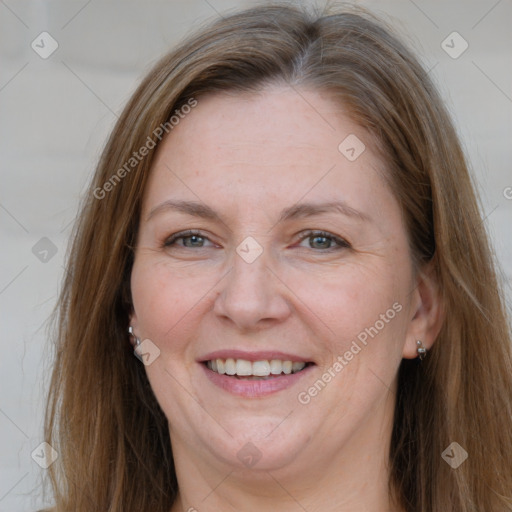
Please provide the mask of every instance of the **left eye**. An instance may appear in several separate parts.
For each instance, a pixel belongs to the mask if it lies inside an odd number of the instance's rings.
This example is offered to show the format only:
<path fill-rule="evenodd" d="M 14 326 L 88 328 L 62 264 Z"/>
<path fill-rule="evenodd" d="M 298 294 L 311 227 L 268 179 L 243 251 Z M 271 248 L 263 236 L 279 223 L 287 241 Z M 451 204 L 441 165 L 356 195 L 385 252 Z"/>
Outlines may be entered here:
<path fill-rule="evenodd" d="M 203 236 L 198 232 L 189 231 L 187 232 L 183 232 L 172 235 L 165 241 L 165 247 L 175 246 L 178 240 L 182 240 L 184 242 L 179 246 L 190 248 L 203 248 L 205 240 L 209 240 L 207 237 Z"/>
<path fill-rule="evenodd" d="M 336 250 L 336 248 L 332 246 L 333 243 L 338 246 L 337 249 L 349 248 L 350 244 L 346 241 L 338 237 L 327 232 L 319 231 L 311 231 L 302 235 L 300 241 L 308 240 L 311 248 L 313 249 Z"/>

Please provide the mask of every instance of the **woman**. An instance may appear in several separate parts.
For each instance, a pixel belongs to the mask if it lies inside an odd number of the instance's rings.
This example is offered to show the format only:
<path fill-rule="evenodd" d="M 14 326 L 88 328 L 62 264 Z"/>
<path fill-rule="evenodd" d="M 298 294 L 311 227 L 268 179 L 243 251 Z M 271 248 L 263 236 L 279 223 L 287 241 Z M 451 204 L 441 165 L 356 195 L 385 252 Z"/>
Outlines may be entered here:
<path fill-rule="evenodd" d="M 294 6 L 275 5 L 256 8 L 225 17 L 191 37 L 158 63 L 135 92 L 108 141 L 77 224 L 60 306 L 60 327 L 46 420 L 46 439 L 60 455 L 49 469 L 57 511 L 177 511 L 279 510 L 496 512 L 512 510 L 512 366 L 510 334 L 484 227 L 461 148 L 451 122 L 427 74 L 391 30 L 365 12 L 346 11 L 315 17 Z"/>

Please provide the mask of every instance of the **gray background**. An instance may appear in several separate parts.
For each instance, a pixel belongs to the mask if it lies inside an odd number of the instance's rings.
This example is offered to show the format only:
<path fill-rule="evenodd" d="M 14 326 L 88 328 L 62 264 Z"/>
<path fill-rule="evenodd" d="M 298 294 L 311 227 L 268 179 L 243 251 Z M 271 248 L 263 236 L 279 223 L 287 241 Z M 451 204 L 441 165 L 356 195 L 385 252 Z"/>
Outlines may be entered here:
<path fill-rule="evenodd" d="M 67 241 L 80 199 L 114 121 L 138 83 L 158 57 L 192 29 L 234 7 L 255 3 L 216 0 L 170 1 L 30 1 L 0 0 L 0 163 L 1 175 L 0 204 L 2 247 L 0 253 L 1 377 L 0 412 L 0 512 L 31 511 L 44 504 L 39 495 L 42 470 L 30 456 L 42 441 L 43 398 L 49 376 L 49 363 L 44 349 L 48 339 L 47 320 L 54 305 L 62 277 Z M 438 85 L 455 120 L 469 158 L 481 196 L 486 225 L 491 234 L 509 298 L 512 275 L 512 239 L 510 228 L 512 213 L 511 133 L 512 93 L 511 82 L 512 0 L 430 1 L 388 0 L 360 2 L 391 20 L 420 57 Z M 446 53 L 441 43 L 455 30 L 470 44 L 467 50 L 456 59 Z M 33 41 L 41 46 L 39 34 L 47 30 L 60 46 L 47 60 L 42 58 L 30 47 Z M 451 42 L 452 53 L 462 48 L 458 37 Z"/>

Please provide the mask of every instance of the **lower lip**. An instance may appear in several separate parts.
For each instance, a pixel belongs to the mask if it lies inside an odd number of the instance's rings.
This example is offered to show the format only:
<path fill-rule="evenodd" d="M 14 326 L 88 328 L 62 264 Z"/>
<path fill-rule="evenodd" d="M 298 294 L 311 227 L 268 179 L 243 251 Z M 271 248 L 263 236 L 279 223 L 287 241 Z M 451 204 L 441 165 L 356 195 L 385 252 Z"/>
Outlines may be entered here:
<path fill-rule="evenodd" d="M 200 363 L 207 377 L 213 384 L 234 395 L 251 398 L 256 398 L 266 396 L 291 387 L 299 381 L 302 377 L 310 372 L 314 365 L 307 366 L 299 372 L 286 375 L 276 376 L 266 380 L 249 380 L 239 379 L 235 377 L 219 374 L 211 370 L 204 364 Z"/>

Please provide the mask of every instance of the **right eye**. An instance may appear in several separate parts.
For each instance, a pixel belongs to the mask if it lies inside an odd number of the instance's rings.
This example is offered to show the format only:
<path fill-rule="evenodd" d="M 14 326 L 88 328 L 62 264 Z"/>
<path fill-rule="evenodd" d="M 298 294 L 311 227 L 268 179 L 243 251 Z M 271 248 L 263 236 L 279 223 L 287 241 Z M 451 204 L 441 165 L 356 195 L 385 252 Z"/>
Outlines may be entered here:
<path fill-rule="evenodd" d="M 164 247 L 168 247 L 177 246 L 181 248 L 203 248 L 206 240 L 210 241 L 206 236 L 202 235 L 201 232 L 194 230 L 186 230 L 188 231 L 179 232 L 174 234 L 167 238 L 164 243 Z M 182 240 L 182 244 L 175 243 L 179 240 Z"/>

